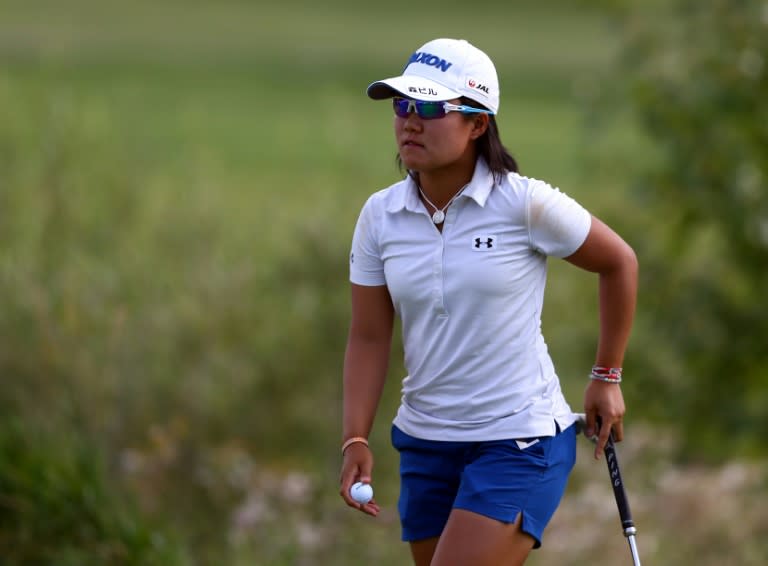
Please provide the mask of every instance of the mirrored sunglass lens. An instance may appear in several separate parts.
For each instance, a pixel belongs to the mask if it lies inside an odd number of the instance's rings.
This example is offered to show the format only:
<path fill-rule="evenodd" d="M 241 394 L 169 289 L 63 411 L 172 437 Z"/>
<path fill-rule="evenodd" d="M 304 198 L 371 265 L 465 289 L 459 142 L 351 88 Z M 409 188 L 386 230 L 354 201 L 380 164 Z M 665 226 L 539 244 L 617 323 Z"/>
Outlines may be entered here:
<path fill-rule="evenodd" d="M 396 115 L 403 118 L 407 118 L 410 114 L 411 104 L 415 107 L 416 112 L 419 117 L 423 119 L 433 119 L 445 117 L 444 102 L 434 102 L 414 101 L 402 98 L 393 98 L 393 107 Z"/>
<path fill-rule="evenodd" d="M 417 101 L 416 104 L 417 112 L 420 117 L 424 119 L 431 119 L 440 118 L 445 115 L 443 102 L 421 102 Z"/>
<path fill-rule="evenodd" d="M 409 101 L 407 99 L 397 98 L 393 98 L 393 107 L 396 115 L 404 118 L 408 116 Z"/>

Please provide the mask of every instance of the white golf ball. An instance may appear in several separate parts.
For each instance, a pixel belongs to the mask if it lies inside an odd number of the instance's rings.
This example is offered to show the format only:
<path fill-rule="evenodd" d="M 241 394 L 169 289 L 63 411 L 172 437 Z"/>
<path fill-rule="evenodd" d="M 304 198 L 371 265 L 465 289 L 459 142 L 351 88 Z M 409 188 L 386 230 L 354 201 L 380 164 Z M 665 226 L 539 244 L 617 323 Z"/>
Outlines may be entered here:
<path fill-rule="evenodd" d="M 373 490 L 370 484 L 366 484 L 358 482 L 351 486 L 350 490 L 350 494 L 353 499 L 357 502 L 361 504 L 365 504 L 369 502 L 373 497 Z"/>

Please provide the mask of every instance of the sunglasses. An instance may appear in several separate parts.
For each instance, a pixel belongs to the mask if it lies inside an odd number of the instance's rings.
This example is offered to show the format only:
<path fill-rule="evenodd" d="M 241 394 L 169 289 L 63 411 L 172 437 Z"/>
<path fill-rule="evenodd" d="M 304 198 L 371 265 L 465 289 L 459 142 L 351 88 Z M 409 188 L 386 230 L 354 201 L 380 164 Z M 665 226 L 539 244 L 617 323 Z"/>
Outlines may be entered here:
<path fill-rule="evenodd" d="M 473 107 L 465 105 L 457 105 L 446 102 L 438 101 L 421 101 L 402 98 L 394 97 L 393 102 L 394 111 L 397 116 L 403 118 L 407 118 L 412 112 L 416 112 L 419 118 L 428 120 L 444 118 L 448 112 L 475 113 L 481 113 L 495 115 L 492 111 Z"/>

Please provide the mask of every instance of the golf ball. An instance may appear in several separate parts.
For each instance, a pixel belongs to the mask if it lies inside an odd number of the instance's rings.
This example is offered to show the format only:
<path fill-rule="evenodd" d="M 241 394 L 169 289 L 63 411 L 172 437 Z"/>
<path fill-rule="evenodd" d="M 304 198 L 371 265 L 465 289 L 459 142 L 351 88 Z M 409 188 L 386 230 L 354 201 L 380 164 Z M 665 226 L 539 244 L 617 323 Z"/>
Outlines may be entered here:
<path fill-rule="evenodd" d="M 350 489 L 350 494 L 353 499 L 357 502 L 361 504 L 365 504 L 369 502 L 373 497 L 373 490 L 370 484 L 365 484 L 360 482 L 356 482 Z"/>

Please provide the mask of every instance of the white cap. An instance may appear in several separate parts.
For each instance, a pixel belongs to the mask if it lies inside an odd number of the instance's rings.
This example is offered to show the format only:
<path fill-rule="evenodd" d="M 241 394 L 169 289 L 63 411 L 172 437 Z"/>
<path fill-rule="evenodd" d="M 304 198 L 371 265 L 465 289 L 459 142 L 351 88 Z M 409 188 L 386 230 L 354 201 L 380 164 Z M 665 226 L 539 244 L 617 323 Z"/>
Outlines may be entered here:
<path fill-rule="evenodd" d="M 495 66 L 486 54 L 465 40 L 449 39 L 442 38 L 430 41 L 417 50 L 410 58 L 401 76 L 394 77 L 374 82 L 367 89 L 367 95 L 373 99 L 383 99 L 398 96 L 426 101 L 443 101 L 458 98 L 463 96 L 478 102 L 494 112 L 498 113 L 499 101 L 499 86 Z"/>

